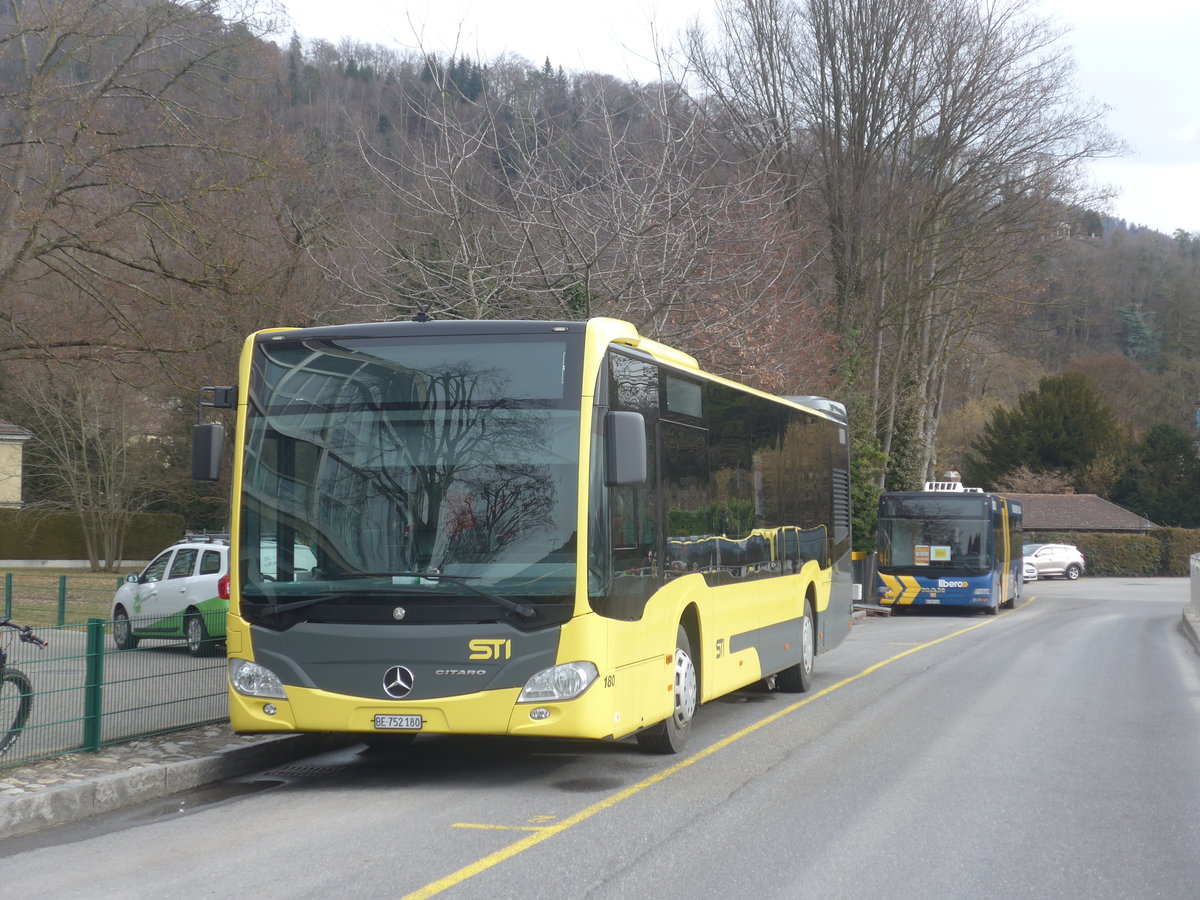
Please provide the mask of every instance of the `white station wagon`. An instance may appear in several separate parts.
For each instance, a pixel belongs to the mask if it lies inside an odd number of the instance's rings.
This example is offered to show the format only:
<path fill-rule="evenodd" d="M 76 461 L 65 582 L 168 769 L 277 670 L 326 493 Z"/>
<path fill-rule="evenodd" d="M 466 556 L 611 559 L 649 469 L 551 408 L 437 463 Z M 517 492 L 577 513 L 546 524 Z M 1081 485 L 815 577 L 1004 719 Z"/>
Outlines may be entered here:
<path fill-rule="evenodd" d="M 112 604 L 113 637 L 117 649 L 133 650 L 143 638 L 183 639 L 189 652 L 195 657 L 215 653 L 225 634 L 225 621 L 229 598 L 229 543 L 223 539 L 182 540 L 162 552 L 141 572 L 130 574 L 117 591 Z"/>

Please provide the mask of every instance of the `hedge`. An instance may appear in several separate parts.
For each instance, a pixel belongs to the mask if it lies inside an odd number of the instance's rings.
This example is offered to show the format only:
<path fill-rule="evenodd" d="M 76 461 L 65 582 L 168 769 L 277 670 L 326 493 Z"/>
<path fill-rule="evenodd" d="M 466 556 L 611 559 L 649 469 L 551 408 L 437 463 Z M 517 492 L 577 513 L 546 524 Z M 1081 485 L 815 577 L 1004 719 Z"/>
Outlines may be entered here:
<path fill-rule="evenodd" d="M 74 512 L 29 509 L 0 509 L 0 559 L 23 560 L 87 560 L 81 521 Z M 183 516 L 173 513 L 142 513 L 134 515 L 125 536 L 122 555 L 125 560 L 147 560 L 184 535 L 185 527 Z"/>
<path fill-rule="evenodd" d="M 1091 532 L 1051 532 L 1025 533 L 1026 543 L 1067 543 L 1076 545 L 1084 555 L 1086 562 L 1086 574 L 1096 576 L 1154 577 L 1159 576 L 1185 577 L 1190 574 L 1189 557 L 1200 552 L 1200 529 L 1156 528 L 1145 534 L 1126 534 Z"/>

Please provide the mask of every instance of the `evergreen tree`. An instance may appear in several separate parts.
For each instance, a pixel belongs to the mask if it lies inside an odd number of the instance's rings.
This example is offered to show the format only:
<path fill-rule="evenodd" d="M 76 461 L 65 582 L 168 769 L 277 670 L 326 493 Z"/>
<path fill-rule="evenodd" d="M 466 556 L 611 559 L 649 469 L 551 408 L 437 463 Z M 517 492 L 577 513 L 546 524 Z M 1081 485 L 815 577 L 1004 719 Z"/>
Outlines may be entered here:
<path fill-rule="evenodd" d="M 1195 502 L 1200 488 L 1200 463 L 1191 437 L 1179 427 L 1160 423 L 1150 429 L 1143 440 L 1134 448 L 1130 465 L 1113 490 L 1113 500 L 1160 525 L 1189 528 L 1200 527 L 1200 506 Z"/>
<path fill-rule="evenodd" d="M 1116 415 L 1087 376 L 1077 371 L 1061 375 L 1042 378 L 1037 389 L 1020 394 L 1016 408 L 998 407 L 966 456 L 965 474 L 970 483 L 992 488 L 1004 476 L 1023 465 L 1033 472 L 1066 472 L 1076 481 L 1084 476 L 1092 462 L 1122 442 Z"/>
<path fill-rule="evenodd" d="M 302 61 L 302 46 L 298 35 L 294 30 L 289 43 L 288 58 L 288 76 L 287 76 L 289 104 L 293 106 L 299 103 L 301 93 L 300 68 Z"/>
<path fill-rule="evenodd" d="M 1132 303 L 1117 310 L 1123 324 L 1122 351 L 1131 358 L 1140 361 L 1150 360 L 1156 353 L 1159 343 L 1159 335 L 1153 324 L 1153 312 L 1143 312 L 1141 303 Z"/>
<path fill-rule="evenodd" d="M 852 539 L 853 549 L 857 551 L 870 552 L 874 551 L 878 501 L 882 490 L 879 484 L 880 478 L 887 469 L 887 457 L 882 450 L 876 437 L 859 429 L 852 430 L 851 445 L 851 485 Z"/>

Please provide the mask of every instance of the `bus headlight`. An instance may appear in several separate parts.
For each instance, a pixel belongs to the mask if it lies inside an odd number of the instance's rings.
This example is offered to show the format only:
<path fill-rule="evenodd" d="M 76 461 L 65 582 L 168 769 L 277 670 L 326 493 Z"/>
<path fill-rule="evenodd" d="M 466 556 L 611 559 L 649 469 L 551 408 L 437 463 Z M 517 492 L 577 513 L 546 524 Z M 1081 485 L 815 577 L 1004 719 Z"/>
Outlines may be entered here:
<path fill-rule="evenodd" d="M 598 670 L 592 662 L 571 662 L 542 670 L 529 679 L 519 695 L 517 702 L 539 702 L 571 700 L 583 693 L 598 678 Z"/>
<path fill-rule="evenodd" d="M 286 694 L 281 681 L 272 671 L 258 664 L 245 660 L 233 658 L 229 662 L 229 678 L 234 689 L 239 693 L 247 696 L 286 699 Z"/>

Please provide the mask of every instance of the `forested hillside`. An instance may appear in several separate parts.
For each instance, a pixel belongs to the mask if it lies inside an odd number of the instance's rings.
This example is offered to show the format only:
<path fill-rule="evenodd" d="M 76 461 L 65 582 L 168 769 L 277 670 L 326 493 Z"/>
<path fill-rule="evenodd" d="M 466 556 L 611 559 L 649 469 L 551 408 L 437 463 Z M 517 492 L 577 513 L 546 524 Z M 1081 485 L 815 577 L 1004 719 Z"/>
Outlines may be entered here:
<path fill-rule="evenodd" d="M 138 508 L 181 509 L 196 526 L 222 522 L 224 489 L 197 493 L 181 463 L 200 385 L 231 382 L 242 338 L 257 327 L 413 317 L 562 318 L 614 315 L 697 356 L 706 367 L 780 393 L 825 393 L 848 403 L 855 432 L 858 497 L 869 508 L 871 487 L 912 485 L 942 467 L 962 467 L 991 417 L 1052 374 L 1084 372 L 1121 424 L 1120 442 L 1087 477 L 1114 490 L 1138 443 L 1158 424 L 1189 428 L 1197 393 L 1200 243 L 1103 219 L 1103 200 L 1080 179 L 1081 164 L 1114 148 L 1099 109 L 1076 97 L 1060 35 L 1023 0 L 998 3 L 986 17 L 968 0 L 802 0 L 768 4 L 739 0 L 724 5 L 714 32 L 690 34 L 673 59 L 689 75 L 641 85 L 540 61 L 406 55 L 380 46 L 272 39 L 274 24 L 251 9 L 236 22 L 216 3 L 137 0 L 0 0 L 4 140 L 0 156 L 0 418 L 28 429 L 26 501 L 91 509 L 111 525 Z"/>

